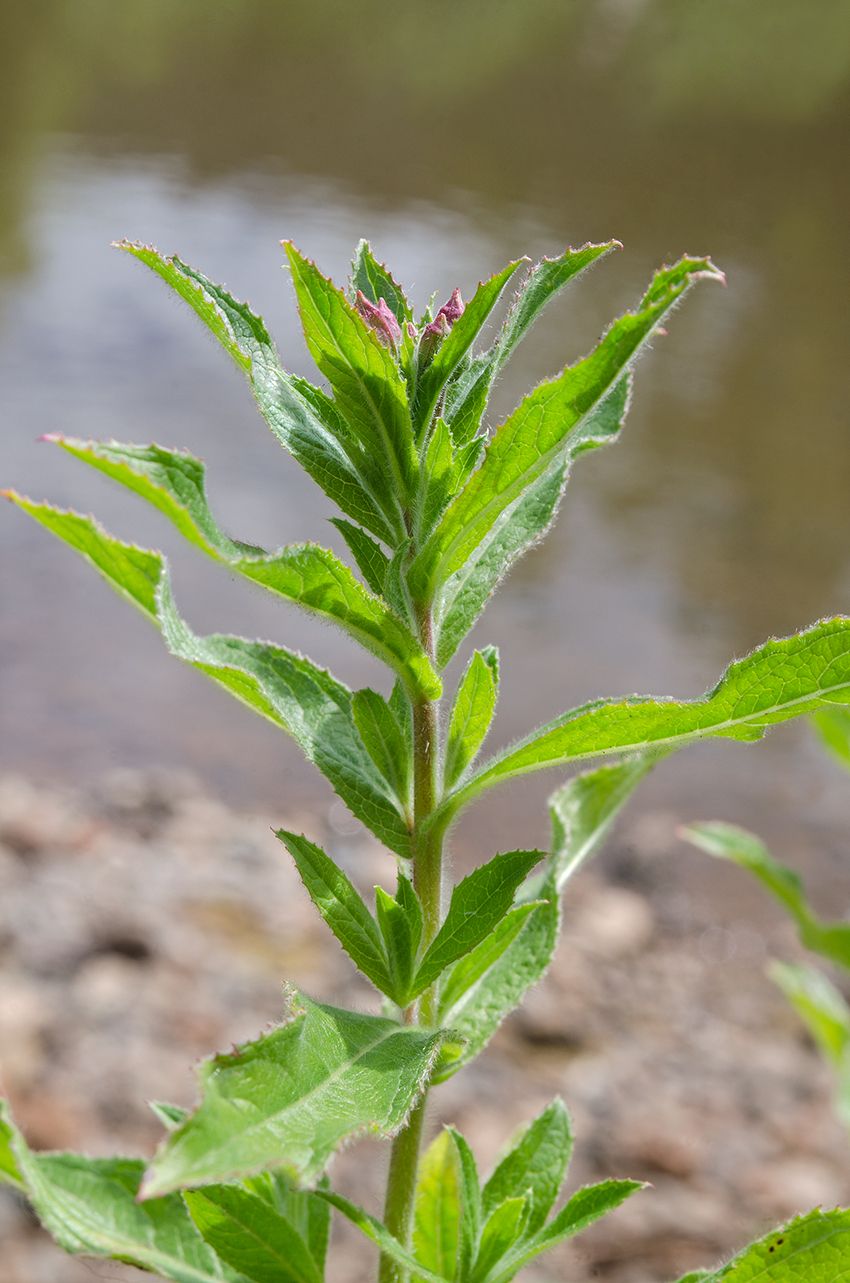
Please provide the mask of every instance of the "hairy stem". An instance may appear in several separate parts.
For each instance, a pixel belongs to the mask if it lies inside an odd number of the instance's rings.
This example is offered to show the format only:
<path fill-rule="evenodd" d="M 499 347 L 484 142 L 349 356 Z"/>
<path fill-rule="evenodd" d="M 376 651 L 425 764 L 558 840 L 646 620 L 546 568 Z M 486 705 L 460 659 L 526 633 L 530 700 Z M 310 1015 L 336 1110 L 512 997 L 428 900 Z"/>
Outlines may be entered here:
<path fill-rule="evenodd" d="M 421 699 L 413 703 L 414 799 L 414 820 L 412 843 L 414 886 L 422 905 L 424 921 L 423 947 L 427 947 L 439 930 L 442 911 L 442 832 L 430 832 L 424 824 L 438 805 L 440 784 L 437 702 Z M 394 1140 L 390 1158 L 384 1214 L 384 1226 L 406 1247 L 410 1247 L 414 1218 L 417 1169 L 427 1103 L 427 1088 L 410 1115 L 407 1125 Z M 436 1020 L 436 995 L 433 987 L 422 995 L 416 1011 L 405 1013 L 405 1018 L 413 1017 L 416 1023 L 433 1027 Z M 383 1254 L 379 1266 L 379 1283 L 406 1283 L 408 1272 Z M 430 612 L 424 612 L 420 620 L 420 631 L 426 653 L 432 653 Z"/>

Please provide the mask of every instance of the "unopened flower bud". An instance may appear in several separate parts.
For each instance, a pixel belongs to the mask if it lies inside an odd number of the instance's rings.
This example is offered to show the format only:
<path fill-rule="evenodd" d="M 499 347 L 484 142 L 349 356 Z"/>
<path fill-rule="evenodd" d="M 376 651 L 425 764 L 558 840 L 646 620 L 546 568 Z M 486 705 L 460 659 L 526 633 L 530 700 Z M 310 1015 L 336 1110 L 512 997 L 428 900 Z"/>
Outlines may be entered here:
<path fill-rule="evenodd" d="M 355 309 L 369 327 L 374 330 L 379 340 L 386 346 L 397 347 L 402 337 L 402 332 L 396 316 L 381 297 L 376 306 L 363 295 L 362 291 L 358 290 L 355 305 Z"/>
<path fill-rule="evenodd" d="M 464 312 L 465 306 L 462 300 L 459 288 L 455 288 L 448 302 L 441 307 L 433 321 L 426 325 L 422 333 L 419 350 L 421 359 L 426 361 L 430 359 L 433 354 L 450 332 L 452 327 Z"/>

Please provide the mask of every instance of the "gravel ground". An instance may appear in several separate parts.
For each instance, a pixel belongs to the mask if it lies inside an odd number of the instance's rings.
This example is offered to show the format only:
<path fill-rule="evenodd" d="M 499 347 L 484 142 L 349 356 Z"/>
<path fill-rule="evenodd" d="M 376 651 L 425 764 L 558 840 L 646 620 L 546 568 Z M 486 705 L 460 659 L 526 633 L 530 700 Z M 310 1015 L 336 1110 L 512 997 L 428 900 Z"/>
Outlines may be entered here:
<path fill-rule="evenodd" d="M 801 1209 L 850 1201 L 850 1149 L 830 1110 L 828 1075 L 794 1017 L 761 972 L 766 953 L 797 956 L 786 924 L 718 926 L 696 908 L 677 880 L 668 817 L 634 817 L 615 841 L 615 880 L 594 869 L 580 874 L 566 900 L 564 937 L 550 974 L 472 1067 L 433 1093 L 434 1123 L 451 1119 L 467 1134 L 485 1169 L 514 1130 L 559 1093 L 573 1114 L 578 1140 L 569 1187 L 611 1175 L 644 1178 L 653 1185 L 598 1226 L 526 1271 L 526 1279 L 659 1283 L 727 1256 L 749 1237 Z M 33 1146 L 80 1149 L 92 1154 L 150 1154 L 162 1131 L 144 1102 L 158 1098 L 189 1106 L 194 1098 L 192 1062 L 281 1018 L 283 977 L 319 998 L 375 1010 L 375 998 L 310 909 L 297 875 L 270 829 L 285 824 L 324 844 L 363 888 L 393 879 L 393 859 L 340 809 L 323 819 L 303 813 L 239 815 L 208 798 L 188 777 L 120 772 L 88 795 L 37 788 L 19 776 L 0 778 L 0 1054 L 3 1087 Z M 0 1278 L 5 1283 L 80 1283 L 150 1277 L 115 1263 L 72 1259 L 59 1252 L 12 1195 L 0 1190 Z M 335 1177 L 340 1188 L 377 1210 L 385 1146 L 363 1141 L 336 1159 Z M 353 1283 L 369 1277 L 370 1252 L 345 1224 L 335 1228 L 330 1278 Z"/>

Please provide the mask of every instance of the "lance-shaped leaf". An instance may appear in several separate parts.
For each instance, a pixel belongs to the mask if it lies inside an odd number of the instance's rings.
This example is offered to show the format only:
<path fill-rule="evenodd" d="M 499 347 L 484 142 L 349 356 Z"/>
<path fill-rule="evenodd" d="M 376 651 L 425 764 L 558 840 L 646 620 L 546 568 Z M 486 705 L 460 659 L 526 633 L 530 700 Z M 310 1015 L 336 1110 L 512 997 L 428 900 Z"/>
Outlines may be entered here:
<path fill-rule="evenodd" d="M 850 1128 L 850 1008 L 842 995 L 823 973 L 810 966 L 773 961 L 768 968 L 769 976 L 781 989 L 808 1028 L 820 1050 L 836 1073 L 835 1109 L 845 1127 Z"/>
<path fill-rule="evenodd" d="M 413 771 L 411 746 L 405 734 L 405 727 L 400 725 L 391 707 L 376 691 L 366 688 L 355 693 L 352 700 L 352 713 L 365 749 L 396 800 L 400 810 L 412 818 L 412 793 Z"/>
<path fill-rule="evenodd" d="M 560 290 L 596 260 L 621 244 L 617 240 L 606 244 L 596 245 L 587 244 L 576 251 L 570 248 L 554 259 L 545 258 L 535 266 L 521 284 L 501 331 L 492 347 L 474 359 L 470 366 L 447 389 L 445 416 L 457 441 L 465 440 L 477 431 L 494 379 L 545 307 Z"/>
<path fill-rule="evenodd" d="M 415 1196 L 414 1251 L 417 1261 L 431 1271 L 448 1279 L 455 1279 L 456 1275 L 462 1202 L 460 1164 L 456 1146 L 450 1132 L 444 1129 L 423 1154 L 419 1166 Z"/>
<path fill-rule="evenodd" d="M 330 383 L 339 408 L 366 451 L 370 451 L 385 464 L 387 472 L 386 489 L 395 493 L 400 506 L 413 494 L 416 463 L 406 385 L 392 353 L 367 326 L 342 293 L 287 241 L 284 247 L 288 257 L 307 344 L 313 359 Z"/>
<path fill-rule="evenodd" d="M 443 1034 L 398 1025 L 395 1021 L 317 1004 L 290 990 L 292 1014 L 288 1022 L 228 1055 L 219 1055 L 199 1066 L 202 1103 L 163 1143 L 148 1170 L 140 1196 L 149 1198 L 180 1189 L 246 1177 L 274 1167 L 282 1167 L 297 1184 L 310 1184 L 320 1175 L 336 1150 L 355 1136 L 368 1133 L 388 1137 L 396 1133 L 428 1080 Z"/>
<path fill-rule="evenodd" d="M 304 884 L 319 912 L 357 967 L 384 993 L 395 999 L 396 986 L 391 973 L 378 925 L 347 876 L 324 851 L 305 837 L 280 829 L 276 834 L 292 856 Z"/>
<path fill-rule="evenodd" d="M 474 870 L 454 888 L 446 918 L 419 965 L 413 987 L 412 997 L 422 992 L 438 978 L 446 968 L 480 944 L 502 920 L 512 904 L 517 888 L 535 865 L 544 857 L 542 851 L 517 851 L 497 855 L 486 864 Z"/>
<path fill-rule="evenodd" d="M 525 1237 L 528 1217 L 528 1201 L 522 1197 L 508 1198 L 493 1211 L 483 1226 L 478 1253 L 470 1274 L 470 1283 L 484 1283 L 496 1274 L 503 1275 L 505 1260 Z M 510 1278 L 513 1274 L 507 1273 L 505 1277 Z"/>
<path fill-rule="evenodd" d="M 385 581 L 389 559 L 377 543 L 364 530 L 342 519 L 330 518 L 330 522 L 337 528 L 344 538 L 351 553 L 367 584 L 376 595 L 380 596 L 384 594 Z"/>
<path fill-rule="evenodd" d="M 461 566 L 489 530 L 500 513 L 537 479 L 564 449 L 574 454 L 593 442 L 586 439 L 586 430 L 596 408 L 622 380 L 631 364 L 668 312 L 697 278 L 704 277 L 722 278 L 709 260 L 685 258 L 675 267 L 658 272 L 635 313 L 628 313 L 611 326 L 594 352 L 553 380 L 542 384 L 529 395 L 497 431 L 487 449 L 483 463 L 444 516 L 434 535 L 410 568 L 412 590 L 423 600 Z"/>
<path fill-rule="evenodd" d="M 249 1283 L 244 1276 L 220 1260 L 195 1227 L 180 1196 L 175 1194 L 142 1206 L 136 1198 L 144 1167 L 143 1160 L 120 1158 L 94 1159 L 71 1153 L 33 1153 L 13 1123 L 5 1102 L 0 1101 L 0 1116 L 28 1195 L 43 1224 L 67 1253 L 122 1260 L 177 1283 Z"/>
<path fill-rule="evenodd" d="M 249 1179 L 244 1186 L 261 1197 L 287 1220 L 308 1247 L 320 1275 L 324 1276 L 330 1230 L 331 1208 L 323 1199 L 316 1197 L 314 1192 L 295 1189 L 280 1171 L 274 1170 Z M 318 1183 L 319 1188 L 329 1188 L 329 1182 L 325 1175 Z"/>
<path fill-rule="evenodd" d="M 772 857 L 763 843 L 752 834 L 736 826 L 720 822 L 693 824 L 681 829 L 682 836 L 707 853 L 736 863 L 750 871 L 780 901 L 796 922 L 802 944 L 850 971 L 850 924 L 842 922 L 823 923 L 812 911 L 806 899 L 802 881 L 795 871 Z"/>
<path fill-rule="evenodd" d="M 502 752 L 445 800 L 433 815 L 432 822 L 441 826 L 465 804 L 493 784 L 540 769 L 597 756 L 675 749 L 698 739 L 720 736 L 750 741 L 760 739 L 768 726 L 813 711 L 824 704 L 843 702 L 850 697 L 850 618 L 824 620 L 790 638 L 768 641 L 744 659 L 731 664 L 715 688 L 699 701 L 680 701 L 633 697 L 620 701 L 599 701 L 574 709 Z"/>
<path fill-rule="evenodd" d="M 489 1041 L 506 1016 L 519 1005 L 528 990 L 540 980 L 547 970 L 556 946 L 560 922 L 559 901 L 551 881 L 545 889 L 548 898 L 544 902 L 520 906 L 512 910 L 487 939 L 457 964 L 446 980 L 439 1021 L 466 1040 L 455 1059 L 438 1064 L 433 1077 L 434 1083 L 444 1081 L 478 1054 Z"/>
<path fill-rule="evenodd" d="M 462 314 L 454 323 L 430 362 L 419 376 L 414 413 L 414 422 L 418 434 L 427 429 L 443 390 L 474 342 L 498 301 L 508 281 L 522 260 L 518 260 L 509 264 L 487 281 L 480 283 L 473 297 L 466 305 Z"/>
<path fill-rule="evenodd" d="M 437 593 L 434 612 L 438 663 L 441 668 L 446 664 L 479 615 L 501 579 L 517 559 L 544 536 L 554 520 L 567 480 L 573 453 L 566 448 L 559 452 L 540 477 L 500 512 L 462 566 L 449 576 Z M 577 453 L 615 441 L 627 415 L 631 389 L 631 375 L 626 375 L 587 418 Z"/>
<path fill-rule="evenodd" d="M 417 1261 L 416 1257 L 401 1244 L 378 1220 L 363 1209 L 341 1195 L 328 1191 L 318 1190 L 317 1196 L 322 1197 L 343 1214 L 380 1248 L 384 1254 L 425 1283 L 452 1283 L 443 1276 L 436 1273 Z"/>
<path fill-rule="evenodd" d="M 743 1250 L 727 1265 L 707 1277 L 706 1283 L 842 1283 L 847 1276 L 847 1261 L 850 1256 L 850 1210 L 837 1208 L 826 1213 L 818 1209 L 796 1218 Z"/>
<path fill-rule="evenodd" d="M 424 926 L 424 917 L 422 907 L 410 880 L 399 870 L 397 892 L 395 898 L 389 896 L 380 886 L 376 888 L 376 909 L 378 921 L 394 985 L 392 997 L 400 1007 L 409 1005 L 411 987 Z"/>
<path fill-rule="evenodd" d="M 481 1236 L 482 1214 L 480 1187 L 476 1163 L 471 1148 L 463 1135 L 450 1125 L 446 1130 L 451 1136 L 458 1155 L 461 1198 L 461 1215 L 458 1247 L 459 1251 L 457 1279 L 467 1279 L 477 1252 Z"/>
<path fill-rule="evenodd" d="M 475 651 L 460 682 L 450 717 L 444 764 L 444 787 L 453 787 L 476 756 L 489 728 L 495 710 L 498 678 L 498 652 L 491 646 L 483 652 Z"/>
<path fill-rule="evenodd" d="M 351 280 L 352 303 L 358 290 L 372 303 L 377 304 L 382 298 L 395 315 L 400 325 L 413 320 L 413 311 L 401 287 L 393 278 L 387 267 L 375 259 L 368 241 L 361 239 L 357 246 L 352 264 Z"/>
<path fill-rule="evenodd" d="M 542 873 L 529 879 L 518 894 L 518 901 L 534 900 L 541 893 L 547 877 L 554 876 L 556 891 L 560 894 L 575 871 L 600 848 L 623 806 L 637 786 L 662 754 L 645 753 L 633 755 L 618 763 L 606 765 L 577 775 L 553 793 L 548 800 L 553 832 L 551 862 Z"/>
<path fill-rule="evenodd" d="M 360 444 L 331 400 L 307 381 L 287 375 L 280 366 L 278 355 L 262 319 L 225 290 L 175 257 L 166 258 L 151 247 L 121 241 L 118 246 L 148 266 L 193 309 L 249 379 L 258 407 L 276 437 L 341 509 L 380 538 L 390 540 L 403 537 L 404 528 L 394 496 L 387 495 L 378 463 Z"/>
<path fill-rule="evenodd" d="M 233 1186 L 213 1186 L 200 1190 L 187 1192 L 184 1197 L 192 1218 L 201 1235 L 221 1259 L 254 1283 L 321 1283 L 322 1276 L 306 1243 L 293 1226 L 265 1200 L 249 1190 Z"/>
<path fill-rule="evenodd" d="M 574 1139 L 570 1118 L 563 1101 L 557 1097 L 526 1129 L 501 1160 L 482 1190 L 482 1206 L 485 1217 L 506 1200 L 524 1195 L 529 1201 L 528 1234 L 535 1234 L 544 1224 L 556 1200 L 564 1180 L 572 1152 Z"/>
<path fill-rule="evenodd" d="M 267 643 L 217 635 L 197 637 L 176 612 L 170 594 L 165 560 L 160 554 L 125 544 L 109 536 L 93 519 L 32 502 L 10 492 L 7 496 L 88 560 L 118 592 L 143 612 L 162 632 L 170 652 L 201 670 L 243 702 L 292 735 L 308 758 L 323 772 L 352 811 L 384 842 L 400 855 L 409 856 L 410 840 L 407 824 L 362 746 L 351 712 L 351 691 L 304 657 Z"/>
<path fill-rule="evenodd" d="M 398 673 L 412 690 L 434 699 L 439 692 L 439 680 L 410 630 L 378 599 L 357 582 L 350 570 L 330 551 L 315 544 L 293 544 L 271 553 L 231 540 L 217 525 L 206 498 L 203 462 L 188 454 L 153 445 L 147 446 L 66 439 L 56 435 L 51 438 L 72 454 L 127 486 L 160 509 L 188 539 L 226 567 L 318 617 L 336 624 Z"/>

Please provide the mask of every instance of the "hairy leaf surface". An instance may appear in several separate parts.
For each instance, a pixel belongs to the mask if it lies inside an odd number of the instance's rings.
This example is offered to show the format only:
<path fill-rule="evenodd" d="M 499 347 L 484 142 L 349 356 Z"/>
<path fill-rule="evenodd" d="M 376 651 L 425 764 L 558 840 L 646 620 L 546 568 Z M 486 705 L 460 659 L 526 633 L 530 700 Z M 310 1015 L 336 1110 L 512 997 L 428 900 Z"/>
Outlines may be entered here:
<path fill-rule="evenodd" d="M 401 325 L 413 319 L 413 311 L 401 287 L 393 278 L 387 267 L 375 259 L 368 241 L 362 238 L 356 249 L 352 264 L 351 283 L 353 298 L 359 289 L 369 301 L 376 305 L 382 297 Z"/>
<path fill-rule="evenodd" d="M 564 1180 L 572 1152 L 574 1139 L 570 1119 L 563 1101 L 557 1097 L 525 1130 L 519 1139 L 501 1160 L 482 1190 L 482 1207 L 485 1216 L 507 1199 L 524 1195 L 529 1201 L 528 1233 L 533 1234 L 542 1228 L 554 1204 Z"/>
<path fill-rule="evenodd" d="M 165 557 L 112 538 L 91 518 L 34 503 L 10 492 L 9 497 L 48 529 L 77 550 L 123 596 L 136 606 L 161 630 L 170 652 L 201 670 L 243 702 L 292 735 L 308 758 L 323 772 L 355 815 L 397 854 L 410 855 L 410 840 L 407 824 L 364 749 L 353 720 L 350 690 L 302 656 L 267 643 L 217 635 L 201 637 L 194 634 L 177 613 L 171 598 Z"/>
<path fill-rule="evenodd" d="M 722 1269 L 708 1276 L 708 1283 L 843 1283 L 847 1276 L 850 1253 L 850 1211 L 842 1209 L 824 1212 L 817 1209 L 795 1219 L 746 1248 Z"/>
<path fill-rule="evenodd" d="M 283 1167 L 295 1182 L 308 1185 L 320 1175 L 335 1151 L 349 1139 L 364 1133 L 390 1137 L 397 1132 L 427 1081 L 443 1035 L 400 1025 L 393 1021 L 314 1003 L 292 990 L 290 1021 L 227 1055 L 219 1055 L 199 1066 L 202 1103 L 162 1144 L 145 1177 L 141 1196 L 148 1199 L 173 1190 L 246 1177 L 273 1167 Z"/>
<path fill-rule="evenodd" d="M 451 712 L 444 761 L 444 785 L 452 788 L 475 757 L 487 733 L 495 710 L 498 674 L 498 656 L 492 647 L 485 653 L 475 651 L 460 682 Z"/>

